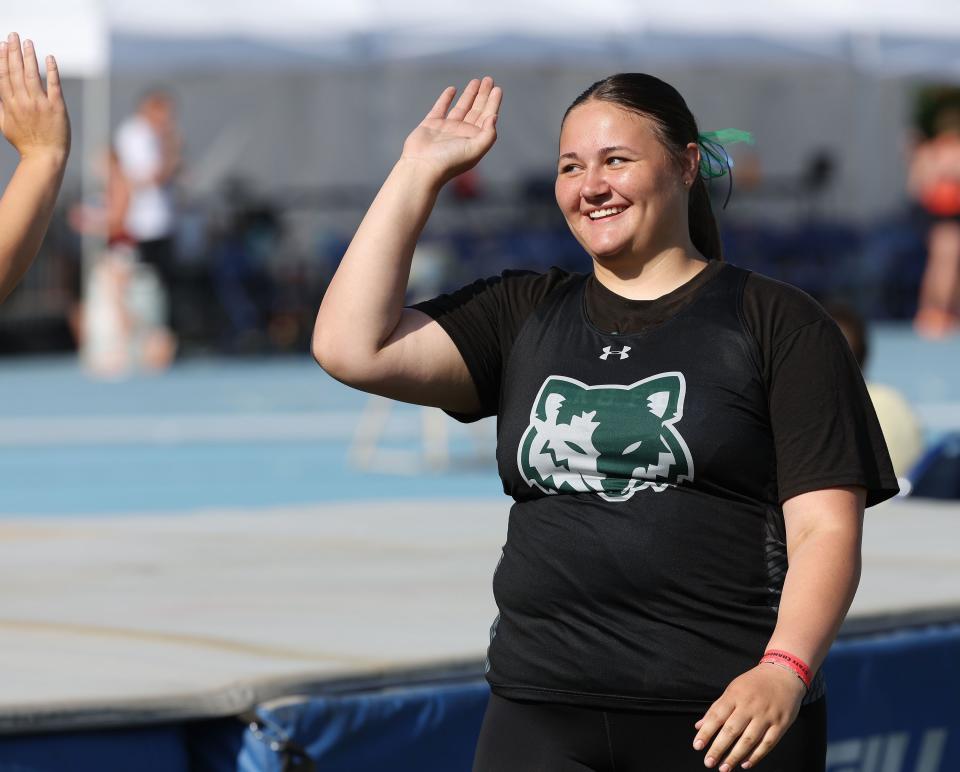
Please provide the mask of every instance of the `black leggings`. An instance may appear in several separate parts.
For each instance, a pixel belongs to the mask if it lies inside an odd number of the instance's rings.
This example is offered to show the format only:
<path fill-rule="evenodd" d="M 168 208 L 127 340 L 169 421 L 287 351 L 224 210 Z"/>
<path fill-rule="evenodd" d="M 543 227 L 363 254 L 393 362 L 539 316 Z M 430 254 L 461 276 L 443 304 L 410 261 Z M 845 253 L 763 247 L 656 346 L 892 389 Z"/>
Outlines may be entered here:
<path fill-rule="evenodd" d="M 706 751 L 695 751 L 692 746 L 696 731 L 693 725 L 702 715 L 689 713 L 656 713 L 576 707 L 555 704 L 513 701 L 492 694 L 483 721 L 473 767 L 475 772 L 703 772 Z M 763 772 L 824 772 L 826 751 L 826 698 L 801 708 L 798 718 L 773 750 L 753 768 Z M 719 761 L 712 769 L 719 769 Z"/>

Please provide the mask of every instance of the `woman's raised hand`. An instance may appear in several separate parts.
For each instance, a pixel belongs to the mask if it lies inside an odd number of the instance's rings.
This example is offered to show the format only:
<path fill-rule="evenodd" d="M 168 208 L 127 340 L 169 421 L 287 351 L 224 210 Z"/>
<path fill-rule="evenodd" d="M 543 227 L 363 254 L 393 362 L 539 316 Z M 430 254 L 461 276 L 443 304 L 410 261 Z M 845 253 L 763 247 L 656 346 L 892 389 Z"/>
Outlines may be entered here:
<path fill-rule="evenodd" d="M 433 168 L 439 176 L 441 184 L 471 168 L 489 151 L 496 139 L 496 123 L 503 91 L 495 85 L 492 78 L 485 77 L 481 80 L 470 80 L 454 108 L 450 107 L 456 94 L 454 86 L 445 89 L 420 125 L 409 135 L 404 144 L 402 158 L 424 163 Z"/>
<path fill-rule="evenodd" d="M 47 56 L 45 61 L 47 77 L 46 88 L 41 79 L 34 45 L 29 39 L 22 43 L 16 33 L 11 33 L 6 41 L 0 42 L 0 129 L 4 136 L 24 158 L 34 155 L 46 154 L 64 162 L 70 146 L 70 130 L 66 107 L 62 96 L 58 69 L 53 56 Z"/>

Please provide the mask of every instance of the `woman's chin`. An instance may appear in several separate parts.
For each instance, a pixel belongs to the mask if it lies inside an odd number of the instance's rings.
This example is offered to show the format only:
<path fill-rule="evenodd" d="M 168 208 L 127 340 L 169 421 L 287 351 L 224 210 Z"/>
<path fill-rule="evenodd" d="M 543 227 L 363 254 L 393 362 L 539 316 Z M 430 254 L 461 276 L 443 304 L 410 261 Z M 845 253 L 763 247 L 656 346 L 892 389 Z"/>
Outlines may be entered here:
<path fill-rule="evenodd" d="M 630 254 L 627 245 L 604 245 L 601 247 L 587 248 L 588 252 L 594 260 L 602 265 L 615 265 L 629 260 Z"/>

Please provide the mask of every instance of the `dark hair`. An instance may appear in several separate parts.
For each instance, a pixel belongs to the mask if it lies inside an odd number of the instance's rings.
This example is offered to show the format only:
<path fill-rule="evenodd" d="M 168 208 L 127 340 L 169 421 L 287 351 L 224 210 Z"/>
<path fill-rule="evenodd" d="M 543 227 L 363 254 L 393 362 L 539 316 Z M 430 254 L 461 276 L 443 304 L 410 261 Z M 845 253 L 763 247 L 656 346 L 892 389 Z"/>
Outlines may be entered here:
<path fill-rule="evenodd" d="M 610 102 L 648 118 L 653 122 L 655 132 L 661 143 L 678 162 L 682 152 L 688 143 L 698 143 L 699 131 L 695 119 L 679 92 L 667 83 L 651 75 L 640 73 L 619 73 L 596 82 L 575 99 L 564 115 L 564 119 L 576 107 L 590 100 Z M 689 233 L 694 246 L 708 259 L 723 260 L 723 253 L 718 227 L 714 216 L 705 182 L 698 172 L 691 187 L 688 208 Z"/>

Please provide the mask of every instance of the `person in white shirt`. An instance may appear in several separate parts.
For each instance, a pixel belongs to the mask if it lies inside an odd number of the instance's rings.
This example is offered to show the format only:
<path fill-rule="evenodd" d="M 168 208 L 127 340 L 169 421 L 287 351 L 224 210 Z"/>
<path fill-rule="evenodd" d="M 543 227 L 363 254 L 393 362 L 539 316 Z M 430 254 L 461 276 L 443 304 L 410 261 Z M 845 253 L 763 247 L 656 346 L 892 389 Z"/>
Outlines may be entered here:
<path fill-rule="evenodd" d="M 173 98 L 167 91 L 155 89 L 145 93 L 139 102 L 137 111 L 123 122 L 116 131 L 115 148 L 121 169 L 130 186 L 130 199 L 125 222 L 126 231 L 136 243 L 141 259 L 155 268 L 164 286 L 169 290 L 173 282 L 173 239 L 175 214 L 172 185 L 181 164 L 181 140 L 177 125 Z"/>

